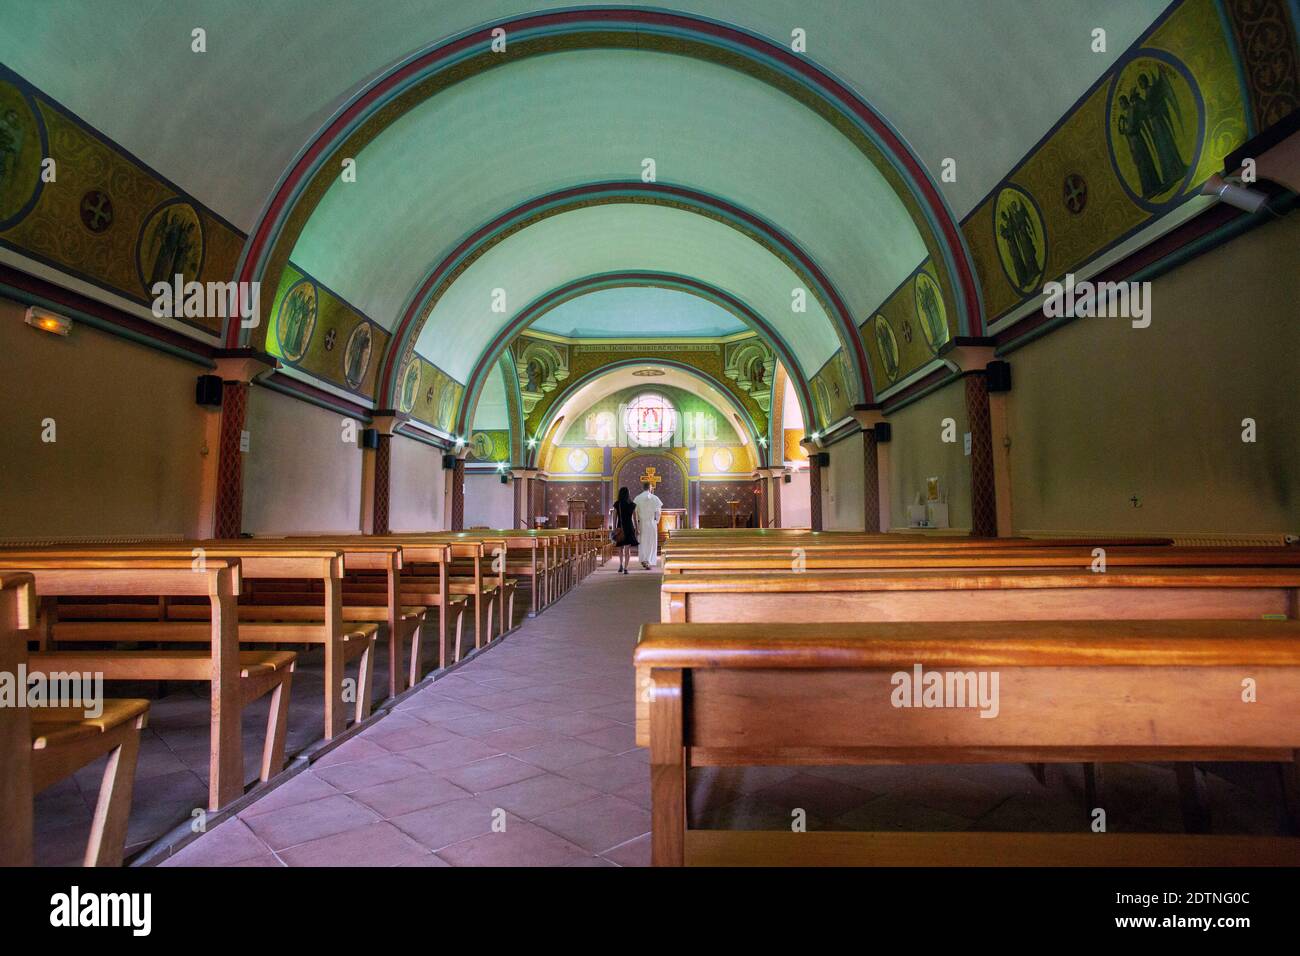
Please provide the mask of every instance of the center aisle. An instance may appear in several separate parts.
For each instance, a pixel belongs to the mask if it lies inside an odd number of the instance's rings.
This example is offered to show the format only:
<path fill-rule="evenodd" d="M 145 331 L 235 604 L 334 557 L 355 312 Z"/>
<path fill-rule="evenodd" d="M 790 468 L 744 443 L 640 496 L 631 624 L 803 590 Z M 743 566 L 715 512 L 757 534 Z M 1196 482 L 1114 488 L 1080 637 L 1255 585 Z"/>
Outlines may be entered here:
<path fill-rule="evenodd" d="M 634 678 L 631 660 L 640 624 L 658 619 L 659 573 L 644 571 L 633 561 L 629 575 L 618 575 L 613 559 L 535 619 L 528 620 L 504 641 L 401 703 L 393 712 L 174 856 L 163 865 L 374 866 L 417 865 L 649 865 L 649 752 L 634 745 Z"/>

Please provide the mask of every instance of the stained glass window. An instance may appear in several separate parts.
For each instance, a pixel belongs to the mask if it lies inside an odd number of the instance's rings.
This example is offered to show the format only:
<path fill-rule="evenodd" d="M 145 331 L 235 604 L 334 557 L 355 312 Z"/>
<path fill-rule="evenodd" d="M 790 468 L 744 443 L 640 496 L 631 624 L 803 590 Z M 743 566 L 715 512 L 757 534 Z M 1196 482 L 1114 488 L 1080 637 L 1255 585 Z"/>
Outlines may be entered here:
<path fill-rule="evenodd" d="M 625 428 L 630 441 L 637 446 L 659 447 L 668 445 L 677 427 L 677 412 L 663 395 L 645 393 L 632 400 L 627 406 L 625 418 Z"/>

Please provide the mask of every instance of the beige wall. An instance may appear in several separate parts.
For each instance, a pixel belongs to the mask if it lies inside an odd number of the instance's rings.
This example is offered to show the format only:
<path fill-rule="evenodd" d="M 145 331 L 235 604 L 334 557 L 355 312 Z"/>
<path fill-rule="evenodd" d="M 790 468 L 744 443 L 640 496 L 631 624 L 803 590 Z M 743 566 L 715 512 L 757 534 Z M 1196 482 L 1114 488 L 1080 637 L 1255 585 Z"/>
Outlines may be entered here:
<path fill-rule="evenodd" d="M 442 450 L 396 434 L 391 440 L 390 453 L 390 513 L 389 526 L 392 531 L 417 531 L 444 530 L 444 504 L 446 480 L 442 464 Z"/>
<path fill-rule="evenodd" d="M 1009 355 L 1014 384 L 1008 403 L 1013 523 L 1021 531 L 1154 532 L 1300 532 L 1300 214 L 1292 213 L 1286 220 L 1262 227 L 1153 281 L 1151 327 L 1139 330 L 1119 318 L 1083 318 Z M 1243 443 L 1241 421 L 1249 416 L 1257 422 L 1257 443 Z"/>
<path fill-rule="evenodd" d="M 890 493 L 889 510 L 893 529 L 908 525 L 907 505 L 915 503 L 918 492 L 924 500 L 928 477 L 939 476 L 941 497 L 947 494 L 950 528 L 971 528 L 970 458 L 965 455 L 963 438 L 969 427 L 965 404 L 965 388 L 962 380 L 957 380 L 888 416 L 892 433 L 887 455 Z M 943 442 L 943 421 L 951 417 L 955 424 L 955 442 Z"/>
<path fill-rule="evenodd" d="M 791 483 L 781 483 L 781 526 L 791 528 L 806 528 L 810 526 L 810 508 L 809 471 L 805 468 L 792 472 Z"/>
<path fill-rule="evenodd" d="M 865 526 L 864 511 L 864 454 L 862 433 L 858 432 L 824 449 L 830 456 L 830 465 L 822 470 L 823 493 L 822 498 L 823 529 L 828 530 L 863 530 Z"/>
<path fill-rule="evenodd" d="M 354 441 L 345 443 L 343 425 L 353 419 L 256 385 L 251 389 L 246 427 L 250 434 L 249 452 L 245 453 L 243 531 L 256 534 L 307 532 L 360 531 L 361 524 L 362 451 L 359 446 L 361 424 L 356 422 Z"/>
<path fill-rule="evenodd" d="M 206 418 L 209 414 L 194 403 L 195 378 L 206 369 L 78 323 L 66 339 L 25 325 L 23 305 L 0 299 L 0 380 L 4 385 L 0 409 L 0 538 L 192 535 L 196 534 Z M 42 419 L 54 418 L 56 442 L 42 442 Z"/>
<path fill-rule="evenodd" d="M 502 484 L 498 474 L 473 474 L 467 473 L 465 477 L 464 527 L 485 526 L 491 528 L 511 528 L 514 518 L 514 490 L 512 481 Z"/>

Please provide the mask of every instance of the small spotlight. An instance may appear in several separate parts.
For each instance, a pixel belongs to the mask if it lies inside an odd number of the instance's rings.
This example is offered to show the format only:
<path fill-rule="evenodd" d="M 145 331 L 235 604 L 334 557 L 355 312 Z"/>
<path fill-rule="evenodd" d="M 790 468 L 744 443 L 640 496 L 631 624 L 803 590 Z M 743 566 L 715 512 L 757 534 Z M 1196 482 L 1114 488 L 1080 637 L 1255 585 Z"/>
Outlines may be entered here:
<path fill-rule="evenodd" d="M 1268 201 L 1268 196 L 1262 192 L 1232 183 L 1216 173 L 1210 176 L 1201 188 L 1202 195 L 1214 196 L 1231 206 L 1253 213 L 1257 212 Z"/>
<path fill-rule="evenodd" d="M 33 306 L 27 309 L 25 315 L 26 323 L 41 330 L 63 336 L 69 335 L 72 325 L 71 319 Z"/>

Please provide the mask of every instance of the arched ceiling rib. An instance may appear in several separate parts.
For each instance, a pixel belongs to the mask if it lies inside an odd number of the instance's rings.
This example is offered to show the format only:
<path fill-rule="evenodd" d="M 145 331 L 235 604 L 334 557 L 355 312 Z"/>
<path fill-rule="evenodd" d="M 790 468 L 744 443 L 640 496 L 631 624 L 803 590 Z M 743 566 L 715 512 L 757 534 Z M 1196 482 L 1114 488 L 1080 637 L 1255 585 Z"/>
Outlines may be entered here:
<path fill-rule="evenodd" d="M 462 431 L 472 419 L 478 397 L 494 367 L 498 356 L 503 363 L 510 359 L 509 342 L 518 334 L 565 303 L 607 290 L 628 288 L 667 290 L 694 296 L 723 309 L 760 335 L 777 356 L 779 374 L 786 378 L 804 415 L 811 413 L 813 402 L 808 381 L 796 365 L 790 348 L 769 323 L 745 304 L 717 287 L 683 275 L 659 272 L 615 272 L 588 276 L 550 291 L 535 300 L 514 318 L 480 357 L 468 381 L 456 427 Z"/>
<path fill-rule="evenodd" d="M 699 372 L 660 362 L 632 361 L 612 369 L 596 372 L 570 386 L 571 391 L 550 409 L 540 424 L 539 435 L 545 435 L 555 422 L 563 420 L 557 433 L 550 438 L 552 443 L 563 441 L 566 434 L 576 421 L 576 415 L 584 409 L 621 390 L 636 387 L 648 392 L 654 392 L 666 386 L 676 387 L 697 395 L 725 415 L 745 443 L 756 443 L 758 436 L 751 421 L 732 397 Z M 665 374 L 651 378 L 639 377 L 633 373 L 647 369 L 657 369 Z"/>
<path fill-rule="evenodd" d="M 293 155 L 360 84 L 415 48 L 492 20 L 571 5 L 560 0 L 384 0 L 381 16 L 373 4 L 306 0 L 246 3 L 179 0 L 159 3 L 10 0 L 0 5 L 0 59 L 246 231 Z M 957 215 L 965 214 L 1167 5 L 1165 0 L 1098 0 L 1077 4 L 981 0 L 976 16 L 963 0 L 856 0 L 850 3 L 811 3 L 801 0 L 674 0 L 677 11 L 732 22 L 787 46 L 796 27 L 807 33 L 807 56 L 852 85 L 896 125 L 937 180 L 944 157 L 959 158 L 958 180 L 942 187 Z M 192 29 L 207 30 L 208 52 L 195 55 L 189 46 Z M 1094 27 L 1107 30 L 1107 52 L 1093 53 L 1090 41 Z M 626 0 L 609 0 L 607 6 L 643 6 Z"/>
<path fill-rule="evenodd" d="M 463 382 L 507 319 L 547 292 L 588 275 L 618 271 L 631 266 L 646 270 L 689 275 L 722 289 L 772 321 L 809 377 L 840 347 L 836 329 L 818 301 L 809 295 L 806 313 L 791 311 L 791 289 L 805 284 L 803 279 L 772 253 L 733 228 L 693 212 L 666 206 L 633 203 L 591 206 L 549 217 L 502 240 L 473 262 L 436 303 L 415 346 L 422 354 L 445 356 L 443 369 Z M 493 290 L 505 289 L 507 315 L 493 312 Z"/>
<path fill-rule="evenodd" d="M 660 337 L 723 337 L 748 331 L 748 326 L 722 307 L 701 297 L 676 290 L 644 286 L 603 289 L 563 302 L 530 325 L 532 331 L 577 338 Z"/>

